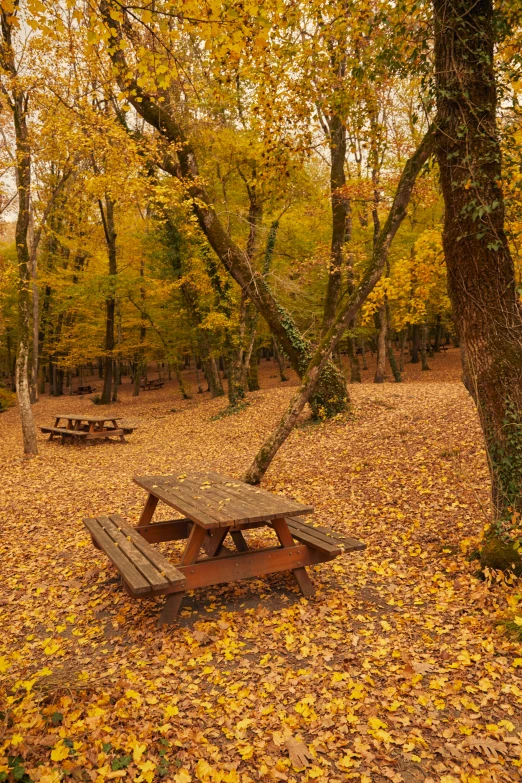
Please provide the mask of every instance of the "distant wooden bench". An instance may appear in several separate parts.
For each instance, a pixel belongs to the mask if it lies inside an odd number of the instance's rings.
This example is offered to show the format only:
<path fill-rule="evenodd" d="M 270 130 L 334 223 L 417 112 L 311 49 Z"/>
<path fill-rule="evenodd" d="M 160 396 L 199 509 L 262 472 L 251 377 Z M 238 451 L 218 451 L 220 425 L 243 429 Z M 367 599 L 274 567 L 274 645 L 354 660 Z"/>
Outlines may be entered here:
<path fill-rule="evenodd" d="M 65 436 L 73 437 L 78 437 L 83 438 L 87 437 L 88 433 L 89 432 L 78 430 L 79 431 L 58 427 L 45 426 L 40 428 L 43 433 L 50 433 L 51 439 L 55 435 L 61 435 L 63 439 Z"/>
<path fill-rule="evenodd" d="M 119 571 L 127 591 L 133 596 L 143 598 L 158 595 L 165 595 L 184 590 L 186 577 L 156 549 L 147 542 L 143 536 L 117 514 L 83 520 L 91 535 L 94 545 L 106 554 Z"/>
<path fill-rule="evenodd" d="M 141 388 L 145 390 L 159 389 L 163 387 L 164 381 L 157 379 L 146 381 L 141 382 Z"/>
<path fill-rule="evenodd" d="M 77 395 L 90 394 L 95 392 L 96 388 L 89 385 L 84 385 L 86 386 L 79 386 L 77 390 L 72 392 L 73 395 Z"/>

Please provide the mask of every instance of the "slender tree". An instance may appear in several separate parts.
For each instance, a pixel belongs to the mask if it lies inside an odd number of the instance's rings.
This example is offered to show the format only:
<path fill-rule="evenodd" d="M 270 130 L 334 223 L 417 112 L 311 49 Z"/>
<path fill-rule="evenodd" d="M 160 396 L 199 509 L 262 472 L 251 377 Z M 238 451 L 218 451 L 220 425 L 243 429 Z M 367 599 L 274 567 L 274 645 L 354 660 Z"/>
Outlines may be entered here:
<path fill-rule="evenodd" d="M 28 123 L 28 114 L 29 94 L 20 84 L 14 48 L 13 35 L 17 19 L 15 6 L 8 11 L 2 8 L 1 17 L 0 65 L 2 70 L 0 81 L 0 87 L 13 117 L 16 147 L 16 176 L 18 192 L 18 214 L 16 224 L 15 236 L 18 265 L 18 346 L 16 365 L 16 387 L 22 426 L 24 454 L 28 456 L 36 456 L 38 452 L 35 425 L 31 407 L 29 375 L 29 360 L 31 341 L 31 263 L 28 241 L 30 221 L 31 175 L 31 152 Z"/>

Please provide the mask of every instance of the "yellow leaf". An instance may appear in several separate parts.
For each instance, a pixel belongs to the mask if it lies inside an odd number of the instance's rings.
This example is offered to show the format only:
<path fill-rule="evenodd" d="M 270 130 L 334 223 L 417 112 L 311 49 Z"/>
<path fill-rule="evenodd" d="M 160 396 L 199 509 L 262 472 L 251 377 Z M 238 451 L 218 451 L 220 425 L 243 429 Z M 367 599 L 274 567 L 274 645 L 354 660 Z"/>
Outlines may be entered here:
<path fill-rule="evenodd" d="M 63 740 L 60 740 L 54 747 L 51 753 L 51 761 L 61 761 L 68 758 L 70 750 L 69 747 L 63 744 Z"/>
<path fill-rule="evenodd" d="M 61 649 L 60 643 L 57 640 L 49 640 L 44 649 L 44 654 L 49 655 L 53 655 Z"/>
<path fill-rule="evenodd" d="M 383 722 L 379 719 L 376 717 L 370 717 L 368 720 L 368 724 L 372 729 L 377 730 L 381 728 L 385 729 L 387 728 L 387 724 Z"/>
<path fill-rule="evenodd" d="M 141 761 L 141 759 L 147 748 L 147 744 L 140 744 L 136 742 L 132 749 L 134 762 L 137 764 Z"/>
<path fill-rule="evenodd" d="M 189 773 L 185 768 L 181 768 L 178 773 L 174 774 L 174 783 L 191 783 L 192 779 L 191 775 Z"/>

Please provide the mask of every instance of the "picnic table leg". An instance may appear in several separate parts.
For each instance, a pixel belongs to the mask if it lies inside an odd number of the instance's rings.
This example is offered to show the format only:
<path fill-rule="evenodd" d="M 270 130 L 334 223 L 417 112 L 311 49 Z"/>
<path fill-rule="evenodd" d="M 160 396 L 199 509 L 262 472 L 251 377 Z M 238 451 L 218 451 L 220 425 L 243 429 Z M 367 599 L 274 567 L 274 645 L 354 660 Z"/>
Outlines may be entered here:
<path fill-rule="evenodd" d="M 111 420 L 111 421 L 115 429 L 118 429 L 117 420 L 115 419 Z M 124 443 L 126 443 L 126 440 L 124 436 L 124 432 L 122 432 L 122 434 L 120 436 L 120 441 Z"/>
<path fill-rule="evenodd" d="M 145 526 L 149 525 L 151 521 L 159 501 L 156 497 L 151 494 L 149 494 L 148 498 L 142 511 L 138 522 L 137 527 Z"/>
<path fill-rule="evenodd" d="M 300 589 L 302 593 L 305 597 L 311 597 L 315 592 L 315 588 L 309 577 L 305 567 L 304 566 L 299 568 L 293 569 L 293 573 Z M 294 541 L 287 524 L 284 518 L 272 520 L 272 525 L 282 546 L 287 547 L 294 546 Z"/>
<path fill-rule="evenodd" d="M 220 528 L 208 530 L 203 543 L 203 548 L 208 557 L 214 557 L 218 555 L 224 541 L 229 531 L 229 527 L 224 528 Z"/>
<path fill-rule="evenodd" d="M 243 534 L 240 530 L 236 530 L 231 532 L 231 536 L 238 551 L 243 552 L 248 551 L 249 548 L 247 543 Z"/>
<path fill-rule="evenodd" d="M 57 428 L 60 420 L 60 417 L 56 417 L 54 427 Z M 53 440 L 54 433 L 52 432 L 51 431 L 49 438 L 50 441 Z"/>
<path fill-rule="evenodd" d="M 199 552 L 207 531 L 196 524 L 193 524 L 185 549 L 180 562 L 181 565 L 190 565 L 196 562 Z M 176 618 L 186 591 L 181 591 L 169 595 L 166 600 L 158 621 L 158 626 L 172 624 Z"/>

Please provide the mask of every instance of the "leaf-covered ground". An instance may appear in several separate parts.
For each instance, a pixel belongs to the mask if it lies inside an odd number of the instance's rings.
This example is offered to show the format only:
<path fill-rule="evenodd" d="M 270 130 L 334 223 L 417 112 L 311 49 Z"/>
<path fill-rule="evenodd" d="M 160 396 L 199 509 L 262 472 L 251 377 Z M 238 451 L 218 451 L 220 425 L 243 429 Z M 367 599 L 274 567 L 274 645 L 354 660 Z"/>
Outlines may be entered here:
<path fill-rule="evenodd" d="M 458 351 L 435 358 L 430 374 L 409 366 L 405 384 L 351 386 L 353 414 L 318 426 L 304 421 L 278 455 L 262 486 L 313 504 L 319 520 L 366 542 L 367 551 L 312 568 L 319 592 L 308 602 L 300 596 L 291 576 L 280 575 L 197 591 L 186 599 L 178 625 L 164 630 L 155 628 L 161 600 L 134 601 L 124 592 L 104 554 L 94 550 L 82 524 L 83 516 L 116 511 L 134 523 L 146 496 L 132 481 L 132 475 L 210 468 L 239 477 L 284 408 L 292 389 L 278 384 L 274 365 L 261 363 L 263 390 L 249 396 L 251 404 L 237 415 L 216 418 L 226 402 L 200 395 L 182 403 L 175 383 L 132 400 L 127 382 L 113 411 L 137 425 L 127 444 L 64 445 L 40 439 L 41 457 L 32 461 L 22 461 L 18 414 L 15 408 L 0 416 L 1 516 L 0 678 L 3 701 L 0 730 L 0 777 L 53 783 L 65 777 L 99 783 L 106 780 L 247 783 L 251 781 L 318 781 L 482 783 L 519 780 L 522 761 L 522 651 L 504 630 L 505 617 L 516 617 L 517 586 L 476 578 L 477 563 L 468 558 L 487 519 L 488 486 L 486 462 L 473 405 L 459 381 Z M 96 412 L 88 398 L 45 398 L 34 407 L 38 425 L 49 424 L 54 412 Z M 162 547 L 175 558 L 175 544 Z"/>

